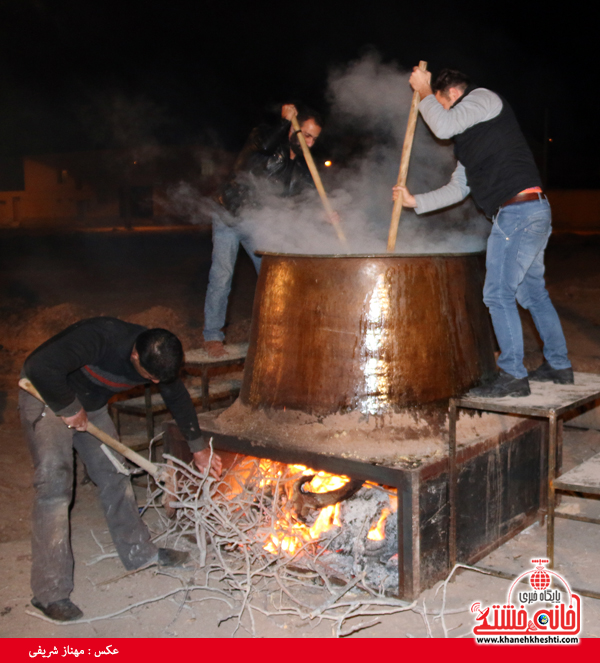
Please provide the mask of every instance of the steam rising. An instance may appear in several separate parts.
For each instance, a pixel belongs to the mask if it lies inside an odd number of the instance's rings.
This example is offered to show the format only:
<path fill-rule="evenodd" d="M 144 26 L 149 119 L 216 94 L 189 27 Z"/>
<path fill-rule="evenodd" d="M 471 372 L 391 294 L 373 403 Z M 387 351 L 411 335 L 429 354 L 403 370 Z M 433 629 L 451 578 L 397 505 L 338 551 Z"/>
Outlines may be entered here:
<path fill-rule="evenodd" d="M 330 74 L 328 88 L 331 118 L 325 129 L 334 153 L 333 166 L 330 171 L 316 161 L 331 203 L 339 215 L 349 246 L 342 246 L 334 229 L 327 221 L 318 195 L 312 187 L 294 198 L 281 198 L 271 184 L 260 178 L 255 179 L 256 193 L 251 204 L 239 210 L 240 230 L 252 237 L 254 245 L 261 251 L 319 254 L 361 253 L 385 253 L 392 209 L 391 188 L 396 182 L 412 94 L 408 81 L 409 74 L 399 70 L 395 64 L 383 64 L 377 56 L 372 54 Z M 463 203 L 435 213 L 419 216 L 404 207 L 402 212 L 396 248 L 398 253 L 465 252 L 483 250 L 490 225 L 467 198 Z M 446 185 L 455 166 L 451 144 L 437 141 L 419 116 L 409 169 L 408 186 L 411 193 L 422 193 Z"/>

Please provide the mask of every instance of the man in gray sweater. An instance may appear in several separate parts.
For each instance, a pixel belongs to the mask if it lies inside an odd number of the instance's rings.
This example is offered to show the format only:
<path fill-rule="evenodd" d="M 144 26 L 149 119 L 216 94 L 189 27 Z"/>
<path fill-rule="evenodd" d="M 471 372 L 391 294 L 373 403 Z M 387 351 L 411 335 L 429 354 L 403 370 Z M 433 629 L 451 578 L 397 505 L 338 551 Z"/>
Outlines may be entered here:
<path fill-rule="evenodd" d="M 394 187 L 394 200 L 402 194 L 402 204 L 420 214 L 453 205 L 470 194 L 477 205 L 493 223 L 487 247 L 484 301 L 489 310 L 501 353 L 498 359 L 499 375 L 492 383 L 471 390 L 470 395 L 488 397 L 525 396 L 530 393 L 529 379 L 566 384 L 573 383 L 573 374 L 561 325 L 546 288 L 544 278 L 544 253 L 551 230 L 551 213 L 548 201 L 542 190 L 539 172 L 512 110 L 504 99 L 490 90 L 473 86 L 461 71 L 444 69 L 431 85 L 431 73 L 415 68 L 409 82 L 421 98 L 419 109 L 424 120 L 437 138 L 454 140 L 457 165 L 448 184 L 434 191 L 413 195 L 404 187 Z M 517 303 L 530 311 L 544 345 L 544 363 L 529 375 L 523 364 L 523 336 Z"/>

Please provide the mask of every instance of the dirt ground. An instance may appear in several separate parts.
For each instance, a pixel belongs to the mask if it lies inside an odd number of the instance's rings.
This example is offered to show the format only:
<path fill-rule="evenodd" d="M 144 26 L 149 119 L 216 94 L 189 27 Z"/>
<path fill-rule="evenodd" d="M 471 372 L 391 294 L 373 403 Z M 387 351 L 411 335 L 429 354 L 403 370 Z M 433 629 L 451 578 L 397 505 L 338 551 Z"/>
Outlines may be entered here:
<path fill-rule="evenodd" d="M 95 315 L 114 315 L 133 322 L 170 328 L 180 336 L 187 350 L 198 346 L 201 338 L 204 295 L 210 263 L 210 233 L 206 228 L 183 230 L 45 234 L 3 233 L 0 243 L 0 449 L 2 516 L 0 520 L 0 637 L 230 637 L 234 631 L 234 620 L 221 621 L 231 612 L 228 606 L 214 597 L 183 604 L 185 588 L 197 581 L 197 568 L 160 574 L 155 567 L 121 578 L 124 569 L 111 552 L 111 544 L 93 484 L 81 484 L 82 472 L 80 467 L 72 517 L 72 541 L 76 560 L 74 602 L 81 607 L 90 623 L 58 625 L 39 619 L 29 602 L 30 534 L 29 516 L 33 497 L 31 462 L 21 433 L 16 406 L 16 383 L 24 357 L 45 339 L 78 319 Z M 600 373 L 600 270 L 598 263 L 600 236 L 553 236 L 547 255 L 547 284 L 564 326 L 573 365 L 576 371 Z M 600 530 L 594 525 L 560 519 L 557 523 L 557 569 L 576 587 L 590 587 L 600 592 L 600 577 L 594 570 L 599 564 Z M 447 586 L 446 621 L 449 637 L 468 637 L 474 622 L 468 608 L 474 602 L 504 602 L 509 581 L 469 571 L 461 573 Z M 247 341 L 256 278 L 251 261 L 241 252 L 231 298 L 226 334 L 229 342 Z M 481 563 L 507 573 L 530 569 L 530 559 L 545 553 L 545 529 L 535 524 L 491 554 Z M 381 618 L 379 623 L 358 633 L 355 637 L 443 637 L 442 621 L 410 611 Z M 285 617 L 270 618 L 256 615 L 256 633 L 263 637 L 333 637 L 330 623 Z M 600 451 L 600 432 L 565 428 L 565 468 Z M 600 602 L 585 598 L 583 635 L 600 638 Z M 531 368 L 541 361 L 540 345 L 530 320 L 524 315 L 527 361 Z M 565 497 L 561 509 L 598 517 L 599 502 Z M 144 419 L 129 416 L 124 423 L 124 441 L 144 437 Z M 430 611 L 440 610 L 442 598 L 432 587 L 417 600 Z M 169 594 L 112 618 L 102 618 L 141 601 Z M 147 498 L 144 485 L 135 486 L 140 504 Z M 159 526 L 152 511 L 147 516 L 151 528 Z M 249 635 L 241 628 L 235 637 Z"/>

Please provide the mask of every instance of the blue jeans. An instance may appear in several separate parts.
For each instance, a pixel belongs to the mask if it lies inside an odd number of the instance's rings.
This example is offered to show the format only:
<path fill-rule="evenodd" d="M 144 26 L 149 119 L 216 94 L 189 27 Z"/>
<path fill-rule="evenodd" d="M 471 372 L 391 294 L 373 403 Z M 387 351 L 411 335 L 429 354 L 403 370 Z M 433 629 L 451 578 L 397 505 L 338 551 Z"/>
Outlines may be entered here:
<path fill-rule="evenodd" d="M 527 371 L 523 364 L 524 353 L 522 328 L 516 301 L 524 308 L 529 310 L 542 341 L 544 357 L 554 369 L 565 369 L 571 366 L 567 353 L 566 343 L 559 319 L 545 286 L 544 273 L 544 253 L 551 231 L 551 210 L 547 200 L 541 196 L 540 200 L 510 205 L 500 210 L 493 220 L 493 228 L 488 240 L 486 263 L 487 272 L 484 288 L 484 301 L 490 312 L 495 333 L 501 352 L 498 362 L 500 368 L 518 378 L 527 377 Z"/>
<path fill-rule="evenodd" d="M 203 337 L 205 341 L 223 341 L 224 337 L 222 330 L 225 324 L 227 307 L 235 265 L 240 244 L 242 245 L 254 263 L 257 273 L 260 268 L 261 258 L 254 254 L 255 246 L 250 236 L 239 229 L 239 226 L 228 226 L 216 214 L 213 218 L 213 229 L 212 233 L 213 241 L 212 262 L 209 274 L 209 281 L 205 300 Z"/>

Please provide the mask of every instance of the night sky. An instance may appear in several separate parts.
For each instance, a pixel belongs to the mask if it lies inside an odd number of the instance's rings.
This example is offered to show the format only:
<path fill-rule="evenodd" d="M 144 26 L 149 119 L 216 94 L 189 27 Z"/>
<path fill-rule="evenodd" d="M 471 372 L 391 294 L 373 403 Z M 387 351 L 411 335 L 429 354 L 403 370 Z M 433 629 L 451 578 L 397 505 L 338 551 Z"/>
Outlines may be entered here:
<path fill-rule="evenodd" d="M 214 143 L 237 150 L 250 129 L 277 102 L 299 98 L 327 112 L 325 93 L 328 71 L 374 50 L 384 60 L 409 69 L 425 58 L 434 74 L 443 66 L 452 66 L 468 72 L 475 82 L 503 94 L 514 107 L 536 155 L 543 155 L 545 125 L 552 140 L 548 151 L 549 187 L 600 187 L 600 165 L 597 155 L 598 113 L 597 20 L 588 3 L 550 4 L 519 2 L 412 2 L 369 0 L 358 3 L 320 2 L 233 2 L 225 0 L 180 1 L 0 0 L 0 157 L 95 148 L 131 146 L 150 140 L 160 144 Z"/>

